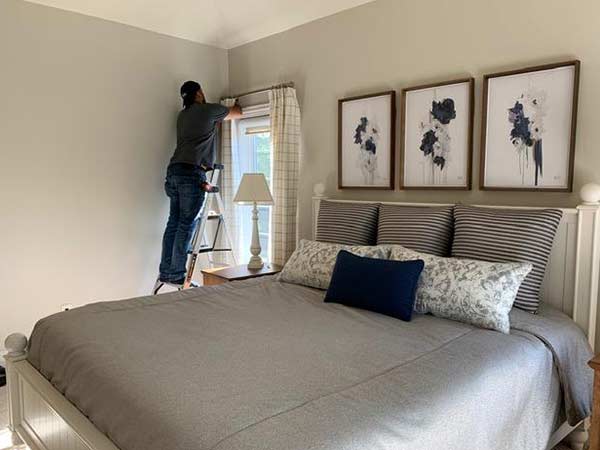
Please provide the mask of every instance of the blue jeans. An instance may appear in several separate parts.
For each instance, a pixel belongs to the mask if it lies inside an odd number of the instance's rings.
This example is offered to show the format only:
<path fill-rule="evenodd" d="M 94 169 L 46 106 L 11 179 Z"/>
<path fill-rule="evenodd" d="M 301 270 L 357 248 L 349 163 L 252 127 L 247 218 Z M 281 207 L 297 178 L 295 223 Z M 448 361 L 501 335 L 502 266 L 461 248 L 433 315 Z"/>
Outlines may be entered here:
<path fill-rule="evenodd" d="M 179 164 L 174 167 L 169 167 L 165 183 L 165 191 L 170 200 L 170 212 L 163 239 L 161 260 L 159 269 L 161 281 L 173 282 L 184 280 L 186 273 L 187 256 L 194 230 L 197 225 L 197 217 L 205 198 L 205 193 L 201 188 L 201 183 L 207 180 L 204 172 L 192 170 L 193 166 L 182 169 Z"/>

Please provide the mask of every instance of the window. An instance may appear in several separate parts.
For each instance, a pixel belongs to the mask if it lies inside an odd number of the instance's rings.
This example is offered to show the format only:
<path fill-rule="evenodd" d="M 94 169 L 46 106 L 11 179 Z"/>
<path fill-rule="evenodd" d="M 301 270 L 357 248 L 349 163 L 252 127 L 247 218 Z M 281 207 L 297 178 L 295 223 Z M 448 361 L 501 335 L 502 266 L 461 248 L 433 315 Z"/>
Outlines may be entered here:
<path fill-rule="evenodd" d="M 270 120 L 268 116 L 239 119 L 236 127 L 237 133 L 238 160 L 236 165 L 240 176 L 244 173 L 264 173 L 272 193 L 272 155 L 270 129 Z M 240 228 L 237 242 L 240 261 L 248 261 L 250 257 L 250 249 L 252 233 L 252 205 L 242 205 L 237 207 L 238 224 Z M 271 205 L 258 205 L 259 217 L 259 239 L 262 250 L 261 257 L 266 261 L 270 261 L 271 249 Z"/>

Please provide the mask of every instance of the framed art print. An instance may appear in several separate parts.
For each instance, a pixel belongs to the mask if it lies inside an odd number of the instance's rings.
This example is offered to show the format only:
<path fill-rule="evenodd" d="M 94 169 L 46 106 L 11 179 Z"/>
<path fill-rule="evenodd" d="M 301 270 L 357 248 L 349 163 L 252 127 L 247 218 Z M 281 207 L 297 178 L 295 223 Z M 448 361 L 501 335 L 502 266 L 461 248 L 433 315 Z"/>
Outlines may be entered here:
<path fill-rule="evenodd" d="M 488 190 L 560 191 L 572 192 L 579 75 L 580 61 L 570 61 L 562 63 L 540 66 L 507 72 L 485 75 L 484 79 L 480 185 L 481 189 Z"/>
<path fill-rule="evenodd" d="M 401 185 L 403 189 L 471 189 L 471 178 L 473 110 L 474 78 L 466 78 L 457 80 L 408 88 L 402 91 L 401 156 Z"/>
<path fill-rule="evenodd" d="M 360 189 L 394 189 L 395 109 L 395 90 L 381 93 L 343 99 L 338 101 L 338 188 L 343 189 L 349 188 Z"/>

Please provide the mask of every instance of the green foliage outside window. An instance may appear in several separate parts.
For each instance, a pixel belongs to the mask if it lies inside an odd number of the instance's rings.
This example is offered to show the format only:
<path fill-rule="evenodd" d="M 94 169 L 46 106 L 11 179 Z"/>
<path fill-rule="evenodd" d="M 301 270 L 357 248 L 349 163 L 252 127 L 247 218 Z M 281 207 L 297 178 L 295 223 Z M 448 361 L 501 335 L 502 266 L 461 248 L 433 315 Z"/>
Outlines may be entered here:
<path fill-rule="evenodd" d="M 265 174 L 268 183 L 271 185 L 271 150 L 270 133 L 261 133 L 253 136 L 256 153 L 256 168 L 258 172 Z"/>

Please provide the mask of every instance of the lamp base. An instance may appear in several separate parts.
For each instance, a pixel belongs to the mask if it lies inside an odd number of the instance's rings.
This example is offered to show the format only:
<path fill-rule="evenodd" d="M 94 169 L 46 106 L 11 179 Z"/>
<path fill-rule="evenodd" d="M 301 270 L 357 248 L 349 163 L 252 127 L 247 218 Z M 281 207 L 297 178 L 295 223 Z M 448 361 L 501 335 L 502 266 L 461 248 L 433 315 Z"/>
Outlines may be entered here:
<path fill-rule="evenodd" d="M 247 267 L 251 270 L 258 270 L 263 268 L 263 262 L 260 256 L 261 251 L 261 247 L 259 238 L 258 225 L 258 213 L 257 204 L 258 203 L 254 202 L 252 214 L 252 220 L 253 224 L 252 233 L 252 237 L 250 249 L 251 257 Z"/>
<path fill-rule="evenodd" d="M 250 259 L 248 266 L 247 264 L 248 269 L 252 269 L 256 270 L 257 269 L 261 269 L 264 265 L 264 264 L 261 257 L 259 256 L 255 256 L 253 255 Z"/>

